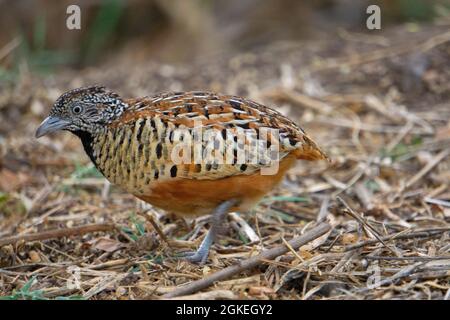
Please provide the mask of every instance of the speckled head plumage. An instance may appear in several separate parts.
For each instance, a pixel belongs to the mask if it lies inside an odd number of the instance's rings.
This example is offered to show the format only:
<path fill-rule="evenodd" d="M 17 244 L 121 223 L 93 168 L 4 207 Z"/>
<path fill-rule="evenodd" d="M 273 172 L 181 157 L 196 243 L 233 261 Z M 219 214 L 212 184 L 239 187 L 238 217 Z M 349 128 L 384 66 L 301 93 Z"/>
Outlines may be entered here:
<path fill-rule="evenodd" d="M 100 130 L 106 125 L 118 118 L 124 111 L 127 105 L 118 94 L 101 86 L 91 86 L 89 87 L 79 88 L 66 92 L 57 99 L 50 112 L 49 117 L 45 119 L 39 128 L 36 133 L 36 138 L 58 130 L 67 130 L 79 135 L 80 131 L 92 134 Z"/>

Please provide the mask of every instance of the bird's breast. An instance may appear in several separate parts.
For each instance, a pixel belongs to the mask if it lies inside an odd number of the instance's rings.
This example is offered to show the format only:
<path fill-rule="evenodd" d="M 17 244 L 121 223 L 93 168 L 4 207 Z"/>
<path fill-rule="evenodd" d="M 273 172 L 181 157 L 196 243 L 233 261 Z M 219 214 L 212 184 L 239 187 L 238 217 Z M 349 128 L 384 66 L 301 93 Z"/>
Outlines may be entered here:
<path fill-rule="evenodd" d="M 139 119 L 138 121 L 114 128 L 110 128 L 104 133 L 95 137 L 92 145 L 94 162 L 97 167 L 110 182 L 117 185 L 134 194 L 145 193 L 148 186 L 166 176 L 170 173 L 170 169 L 161 159 L 165 151 L 164 145 L 161 138 L 163 133 L 161 128 L 156 126 L 156 123 L 150 119 Z"/>

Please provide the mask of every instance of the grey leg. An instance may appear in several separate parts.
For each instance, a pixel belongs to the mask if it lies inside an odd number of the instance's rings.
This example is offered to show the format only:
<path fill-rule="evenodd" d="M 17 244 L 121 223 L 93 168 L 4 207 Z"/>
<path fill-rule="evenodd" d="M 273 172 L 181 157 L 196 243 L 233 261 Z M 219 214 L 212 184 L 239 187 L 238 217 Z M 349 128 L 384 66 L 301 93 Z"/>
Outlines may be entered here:
<path fill-rule="evenodd" d="M 209 231 L 196 252 L 188 252 L 182 255 L 188 260 L 193 263 L 197 263 L 204 264 L 208 258 L 209 250 L 211 246 L 215 241 L 227 212 L 231 207 L 238 202 L 235 200 L 229 200 L 222 203 L 213 211 L 211 219 L 211 226 Z"/>

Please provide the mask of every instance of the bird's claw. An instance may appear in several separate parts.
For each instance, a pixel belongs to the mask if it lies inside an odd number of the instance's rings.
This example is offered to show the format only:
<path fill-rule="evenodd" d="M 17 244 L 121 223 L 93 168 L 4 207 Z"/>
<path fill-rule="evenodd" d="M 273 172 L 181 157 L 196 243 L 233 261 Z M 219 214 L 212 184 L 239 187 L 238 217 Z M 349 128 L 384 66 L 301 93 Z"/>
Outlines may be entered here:
<path fill-rule="evenodd" d="M 184 252 L 178 255 L 182 258 L 185 259 L 190 262 L 196 264 L 203 265 L 206 263 L 208 256 L 208 252 L 203 252 L 200 250 L 196 251 L 194 251 Z"/>

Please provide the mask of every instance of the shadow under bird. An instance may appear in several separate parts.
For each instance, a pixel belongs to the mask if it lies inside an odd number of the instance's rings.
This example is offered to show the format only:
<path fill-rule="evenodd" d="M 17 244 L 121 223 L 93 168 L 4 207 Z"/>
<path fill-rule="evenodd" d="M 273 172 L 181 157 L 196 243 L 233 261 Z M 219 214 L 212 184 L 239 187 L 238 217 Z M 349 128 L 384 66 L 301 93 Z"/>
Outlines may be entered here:
<path fill-rule="evenodd" d="M 170 92 L 134 99 L 124 99 L 114 92 L 100 86 L 72 89 L 57 99 L 49 115 L 35 132 L 37 138 L 59 130 L 67 130 L 79 137 L 87 154 L 97 168 L 109 181 L 151 205 L 184 216 L 211 214 L 211 227 L 197 251 L 184 254 L 188 260 L 195 263 L 205 263 L 210 247 L 216 238 L 227 212 L 249 210 L 267 193 L 279 183 L 288 169 L 294 165 L 297 159 L 312 160 L 328 159 L 308 135 L 296 124 L 275 110 L 242 97 L 205 92 Z M 213 132 L 207 139 L 197 139 L 198 128 Z M 211 156 L 195 162 L 196 150 L 202 155 L 207 154 Z M 271 130 L 278 135 L 268 134 L 264 139 L 260 139 L 265 130 Z M 264 174 L 264 170 L 275 166 L 277 170 L 270 174 Z M 268 157 L 261 156 L 261 149 L 271 150 Z M 244 161 L 240 161 L 240 154 L 250 154 Z M 242 133 L 247 137 L 256 137 L 256 139 L 241 139 Z"/>

